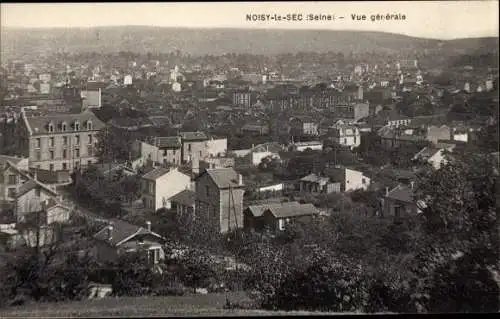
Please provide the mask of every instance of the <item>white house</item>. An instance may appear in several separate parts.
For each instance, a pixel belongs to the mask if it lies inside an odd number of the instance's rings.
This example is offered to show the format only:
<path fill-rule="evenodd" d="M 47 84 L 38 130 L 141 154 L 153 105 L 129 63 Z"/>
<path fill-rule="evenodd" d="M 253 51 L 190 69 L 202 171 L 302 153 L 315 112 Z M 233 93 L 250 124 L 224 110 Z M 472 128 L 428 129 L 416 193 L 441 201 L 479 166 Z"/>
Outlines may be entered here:
<path fill-rule="evenodd" d="M 141 185 L 142 200 L 145 207 L 156 211 L 161 208 L 171 209 L 171 205 L 170 198 L 184 190 L 191 189 L 191 178 L 187 175 L 181 172 L 179 172 L 177 168 L 172 168 L 158 167 L 142 176 Z"/>
<path fill-rule="evenodd" d="M 207 142 L 207 155 L 210 156 L 214 157 L 221 156 L 225 155 L 227 151 L 227 138 L 215 138 L 211 137 Z"/>
<path fill-rule="evenodd" d="M 336 167 L 326 172 L 332 183 L 340 183 L 340 191 L 345 192 L 352 191 L 360 189 L 367 190 L 370 185 L 371 179 L 365 176 L 362 172 L 347 168 L 343 167 Z"/>
<path fill-rule="evenodd" d="M 338 144 L 347 147 L 354 148 L 360 146 L 361 137 L 360 132 L 358 128 L 354 126 L 342 124 L 332 126 L 332 133 L 334 141 Z"/>

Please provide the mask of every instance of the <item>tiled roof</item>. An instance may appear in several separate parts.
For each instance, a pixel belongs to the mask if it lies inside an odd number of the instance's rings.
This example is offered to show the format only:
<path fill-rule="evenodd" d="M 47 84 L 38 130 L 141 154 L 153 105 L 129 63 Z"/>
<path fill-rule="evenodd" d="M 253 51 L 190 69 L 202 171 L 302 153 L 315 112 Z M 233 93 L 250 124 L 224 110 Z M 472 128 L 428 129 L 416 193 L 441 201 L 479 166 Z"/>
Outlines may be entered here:
<path fill-rule="evenodd" d="M 195 204 L 196 194 L 194 191 L 188 190 L 184 190 L 170 198 L 170 201 L 173 202 L 179 203 L 186 206 L 191 206 Z"/>
<path fill-rule="evenodd" d="M 329 182 L 330 178 L 326 177 L 322 177 L 317 175 L 313 173 L 310 174 L 300 179 L 300 181 L 312 182 L 314 183 Z"/>
<path fill-rule="evenodd" d="M 203 173 L 200 176 L 205 173 L 209 175 L 214 182 L 218 187 L 220 189 L 224 189 L 230 187 L 241 187 L 245 185 L 239 185 L 239 174 L 232 168 L 218 168 L 216 169 L 208 169 Z"/>
<path fill-rule="evenodd" d="M 97 91 L 99 89 L 103 90 L 104 89 L 108 86 L 108 83 L 102 82 L 92 81 L 88 81 L 88 82 L 83 84 L 83 86 L 82 90 L 92 91 L 93 90 Z"/>
<path fill-rule="evenodd" d="M 277 218 L 282 218 L 303 216 L 314 215 L 319 213 L 318 209 L 314 205 L 309 203 L 305 204 L 301 204 L 297 202 L 287 202 L 283 203 L 277 204 L 272 204 L 268 205 L 268 208 L 264 211 L 268 211 Z"/>
<path fill-rule="evenodd" d="M 145 228 L 131 224 L 121 220 L 113 220 L 111 224 L 113 228 L 112 233 L 111 240 L 109 240 L 108 233 L 108 225 L 96 234 L 94 236 L 95 239 L 108 242 L 111 246 L 116 246 L 122 241 L 135 234 L 139 235 L 140 234 L 145 234 L 149 233 Z"/>
<path fill-rule="evenodd" d="M 191 141 L 197 141 L 208 140 L 208 138 L 204 132 L 182 132 L 178 134 L 181 136 L 182 140 Z"/>
<path fill-rule="evenodd" d="M 170 172 L 171 170 L 170 168 L 160 167 L 159 167 L 150 171 L 143 175 L 143 177 L 144 179 L 153 180 L 153 181 L 166 174 Z"/>
<path fill-rule="evenodd" d="M 157 137 L 156 140 L 156 146 L 161 149 L 172 148 L 180 148 L 182 144 L 181 145 L 181 141 L 180 137 L 173 136 L 171 137 Z"/>
<path fill-rule="evenodd" d="M 32 190 L 38 187 L 42 188 L 46 191 L 50 193 L 54 196 L 56 196 L 57 194 L 58 193 L 43 184 L 32 179 L 30 179 L 30 180 L 20 186 L 18 189 L 16 196 L 18 198 L 22 196 Z"/>
<path fill-rule="evenodd" d="M 387 196 L 387 198 L 388 198 L 408 203 L 414 203 L 413 195 L 413 191 L 409 187 L 401 185 L 399 185 L 392 190 L 391 190 Z"/>
<path fill-rule="evenodd" d="M 40 116 L 26 117 L 26 123 L 33 135 L 44 134 L 48 134 L 49 124 L 51 122 L 54 126 L 54 132 L 62 132 L 62 127 L 63 121 L 67 126 L 66 131 L 70 132 L 74 131 L 74 125 L 78 120 L 80 127 L 80 131 L 84 131 L 87 130 L 87 124 L 90 120 L 92 124 L 92 130 L 100 130 L 105 127 L 105 124 L 96 117 L 93 113 L 89 112 L 82 112 L 84 113 L 74 114 L 69 113 L 50 115 Z"/>

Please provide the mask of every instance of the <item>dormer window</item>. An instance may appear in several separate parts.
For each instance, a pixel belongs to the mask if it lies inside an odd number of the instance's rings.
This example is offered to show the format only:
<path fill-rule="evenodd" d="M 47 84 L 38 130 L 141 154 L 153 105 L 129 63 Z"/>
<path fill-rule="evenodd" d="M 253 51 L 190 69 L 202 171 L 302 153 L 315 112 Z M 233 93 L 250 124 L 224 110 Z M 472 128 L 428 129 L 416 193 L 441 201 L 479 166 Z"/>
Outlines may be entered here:
<path fill-rule="evenodd" d="M 92 122 L 93 121 L 89 120 L 87 122 L 87 128 L 88 130 L 92 130 Z"/>
<path fill-rule="evenodd" d="M 50 133 L 54 132 L 54 126 L 52 122 L 51 121 L 48 125 L 48 130 Z"/>
<path fill-rule="evenodd" d="M 80 123 L 77 121 L 75 121 L 74 125 L 74 129 L 75 131 L 79 131 L 80 129 Z"/>
<path fill-rule="evenodd" d="M 64 122 L 61 124 L 61 128 L 64 133 L 67 129 L 67 124 L 68 123 Z"/>

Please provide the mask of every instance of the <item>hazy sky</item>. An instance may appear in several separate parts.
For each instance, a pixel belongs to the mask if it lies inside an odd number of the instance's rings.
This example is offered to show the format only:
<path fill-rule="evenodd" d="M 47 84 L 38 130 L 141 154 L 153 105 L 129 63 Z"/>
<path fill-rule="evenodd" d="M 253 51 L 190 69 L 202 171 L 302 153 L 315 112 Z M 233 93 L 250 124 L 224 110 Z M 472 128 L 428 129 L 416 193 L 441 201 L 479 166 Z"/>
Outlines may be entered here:
<path fill-rule="evenodd" d="M 122 25 L 142 25 L 184 27 L 226 27 L 249 28 L 287 28 L 310 29 L 353 30 L 386 31 L 420 37 L 447 39 L 469 37 L 498 36 L 498 0 L 486 0 L 482 1 L 374 2 L 279 2 L 201 3 L 97 3 L 1 4 L 1 27 L 84 27 Z M 273 14 L 284 15 L 293 13 L 310 14 L 331 14 L 338 17 L 333 21 L 262 21 L 258 22 L 246 21 L 246 14 Z M 369 16 L 379 14 L 404 14 L 407 19 L 395 21 L 371 21 Z M 350 14 L 367 14 L 367 21 L 353 21 Z"/>

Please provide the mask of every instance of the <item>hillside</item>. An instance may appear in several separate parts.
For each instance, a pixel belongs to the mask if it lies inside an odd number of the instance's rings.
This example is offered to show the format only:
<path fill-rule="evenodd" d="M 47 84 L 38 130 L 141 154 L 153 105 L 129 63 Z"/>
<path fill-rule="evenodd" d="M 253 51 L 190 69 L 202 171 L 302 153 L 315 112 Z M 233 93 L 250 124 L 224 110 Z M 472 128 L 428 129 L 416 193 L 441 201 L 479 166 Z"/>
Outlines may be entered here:
<path fill-rule="evenodd" d="M 238 29 L 198 29 L 130 26 L 118 27 L 79 28 L 69 29 L 2 29 L 1 40 L 2 54 L 9 55 L 15 52 L 38 52 L 64 50 L 69 52 L 94 51 L 114 52 L 121 51 L 146 52 L 169 52 L 177 50 L 194 55 L 234 53 L 247 53 L 272 55 L 282 53 L 295 53 L 301 51 L 357 53 L 366 52 L 406 52 L 410 53 L 427 49 L 434 50 L 441 46 L 447 50 L 471 51 L 478 50 L 497 50 L 498 38 L 474 39 L 467 39 L 447 41 L 417 38 L 396 34 L 377 32 L 313 30 L 288 30 Z"/>

